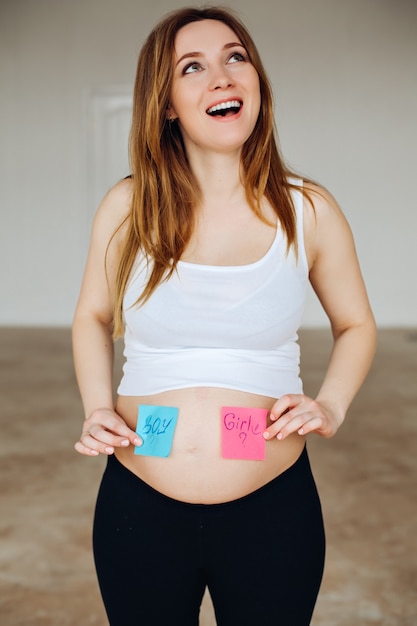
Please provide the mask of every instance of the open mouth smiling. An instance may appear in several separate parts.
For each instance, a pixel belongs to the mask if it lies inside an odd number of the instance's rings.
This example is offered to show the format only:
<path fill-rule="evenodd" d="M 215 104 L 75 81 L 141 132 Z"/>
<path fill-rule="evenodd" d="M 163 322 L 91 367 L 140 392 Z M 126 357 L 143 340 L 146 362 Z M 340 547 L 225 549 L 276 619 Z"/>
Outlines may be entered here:
<path fill-rule="evenodd" d="M 217 116 L 224 117 L 235 114 L 239 112 L 243 104 L 240 100 L 231 100 L 229 101 L 220 103 L 213 106 L 206 110 L 207 114 L 214 117 Z"/>

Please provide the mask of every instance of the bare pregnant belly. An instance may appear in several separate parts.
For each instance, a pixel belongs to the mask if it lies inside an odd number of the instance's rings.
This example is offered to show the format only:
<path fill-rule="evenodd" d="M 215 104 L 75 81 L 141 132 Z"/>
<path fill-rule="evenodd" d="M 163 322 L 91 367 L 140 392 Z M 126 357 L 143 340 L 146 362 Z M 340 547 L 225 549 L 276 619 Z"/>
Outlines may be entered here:
<path fill-rule="evenodd" d="M 267 423 L 269 424 L 269 411 L 275 402 L 273 398 L 227 389 L 211 388 L 194 388 L 170 391 L 150 396 L 119 396 L 116 409 L 132 430 L 136 429 L 139 404 L 176 407 L 179 411 L 170 453 L 168 457 L 134 455 L 134 447 L 116 449 L 116 456 L 123 465 L 158 491 L 174 499 L 192 503 L 216 503 L 229 501 L 244 496 L 265 484 L 287 469 L 297 460 L 304 446 L 304 438 L 295 433 L 282 442 L 274 439 L 265 443 L 265 460 L 247 460 L 223 458 L 221 444 L 221 408 L 225 406 L 268 409 Z"/>

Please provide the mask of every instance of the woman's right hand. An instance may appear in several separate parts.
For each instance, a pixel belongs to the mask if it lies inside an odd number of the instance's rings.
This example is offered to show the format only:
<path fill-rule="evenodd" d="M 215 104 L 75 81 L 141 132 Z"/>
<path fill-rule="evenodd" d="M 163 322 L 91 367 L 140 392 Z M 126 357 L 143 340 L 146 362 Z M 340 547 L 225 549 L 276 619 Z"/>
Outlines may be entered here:
<path fill-rule="evenodd" d="M 80 438 L 74 445 L 75 450 L 80 453 L 89 456 L 97 456 L 101 453 L 106 455 L 110 455 L 114 453 L 116 447 L 122 447 L 126 448 L 130 445 L 140 446 L 143 442 L 136 432 L 130 429 L 122 418 L 114 411 L 107 408 L 96 409 L 84 422 Z"/>

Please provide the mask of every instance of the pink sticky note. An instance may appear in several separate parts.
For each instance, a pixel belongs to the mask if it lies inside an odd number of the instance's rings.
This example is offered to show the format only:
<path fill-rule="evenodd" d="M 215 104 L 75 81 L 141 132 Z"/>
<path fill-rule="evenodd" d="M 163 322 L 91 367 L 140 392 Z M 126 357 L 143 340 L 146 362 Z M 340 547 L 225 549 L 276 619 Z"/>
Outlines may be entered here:
<path fill-rule="evenodd" d="M 266 427 L 267 409 L 240 407 L 222 407 L 221 412 L 222 446 L 222 457 L 232 459 L 265 460 L 265 448 L 266 442 L 262 435 Z"/>

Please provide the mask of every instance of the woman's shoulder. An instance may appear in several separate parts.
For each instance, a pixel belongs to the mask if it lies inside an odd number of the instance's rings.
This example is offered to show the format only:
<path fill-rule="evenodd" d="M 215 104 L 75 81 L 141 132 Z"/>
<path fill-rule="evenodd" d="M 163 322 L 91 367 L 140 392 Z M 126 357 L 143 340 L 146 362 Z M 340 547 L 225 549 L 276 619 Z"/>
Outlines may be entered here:
<path fill-rule="evenodd" d="M 333 245 L 337 245 L 347 238 L 351 239 L 351 230 L 346 218 L 341 208 L 333 195 L 328 189 L 321 185 L 311 181 L 304 181 L 303 185 L 304 201 L 304 230 L 306 249 L 311 265 L 319 252 L 327 249 Z"/>
<path fill-rule="evenodd" d="M 304 204 L 305 218 L 317 227 L 324 222 L 334 221 L 339 222 L 346 222 L 346 219 L 339 204 L 331 192 L 325 187 L 313 181 L 305 180 L 303 182 Z"/>
<path fill-rule="evenodd" d="M 131 209 L 133 193 L 133 184 L 132 179 L 129 177 L 119 181 L 108 190 L 99 206 L 98 213 L 102 213 L 106 215 L 110 218 L 119 219 L 125 219 L 128 215 Z"/>
<path fill-rule="evenodd" d="M 102 232 L 104 236 L 108 233 L 114 234 L 118 230 L 123 231 L 123 225 L 127 223 L 131 211 L 133 192 L 133 184 L 131 178 L 125 178 L 114 185 L 109 189 L 103 198 L 96 212 L 93 228 L 97 231 Z"/>
<path fill-rule="evenodd" d="M 312 180 L 296 174 L 291 173 L 291 175 L 287 177 L 287 183 L 291 189 L 295 190 L 302 194 L 304 201 L 305 210 L 313 217 L 318 217 L 327 211 L 340 211 L 340 208 L 335 199 L 328 189 L 320 184 Z"/>

